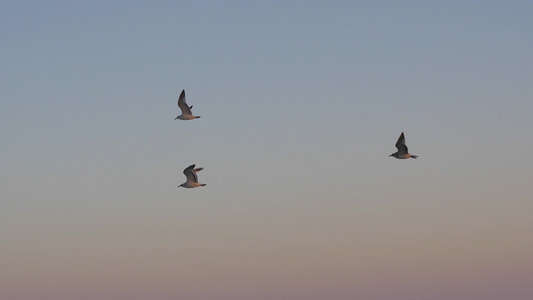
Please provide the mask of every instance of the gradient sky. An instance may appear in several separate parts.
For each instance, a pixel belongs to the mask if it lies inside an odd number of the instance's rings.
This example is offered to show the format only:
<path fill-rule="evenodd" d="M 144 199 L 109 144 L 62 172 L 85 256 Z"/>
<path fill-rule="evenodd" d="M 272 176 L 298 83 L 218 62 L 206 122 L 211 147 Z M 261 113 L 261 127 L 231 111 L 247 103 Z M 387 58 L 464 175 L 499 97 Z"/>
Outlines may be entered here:
<path fill-rule="evenodd" d="M 307 299 L 366 300 L 533 300 L 533 72 L 533 1 L 0 1 L 0 299 L 19 300 L 234 300 Z M 202 118 L 194 121 L 173 121 L 179 113 L 176 103 L 181 90 L 186 89 L 188 102 Z M 181 170 L 193 163 L 205 169 L 198 175 L 205 188 L 177 189 L 185 180 Z M 402 130 L 411 153 L 421 156 L 416 160 L 398 160 L 389 157 Z"/>

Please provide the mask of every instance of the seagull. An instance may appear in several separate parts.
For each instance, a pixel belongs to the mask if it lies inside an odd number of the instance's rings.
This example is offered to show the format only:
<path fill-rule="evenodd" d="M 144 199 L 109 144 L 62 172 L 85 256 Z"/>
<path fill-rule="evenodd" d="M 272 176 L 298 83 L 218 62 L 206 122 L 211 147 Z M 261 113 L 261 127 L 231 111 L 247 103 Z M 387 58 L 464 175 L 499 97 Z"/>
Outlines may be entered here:
<path fill-rule="evenodd" d="M 203 170 L 203 168 L 199 168 L 195 169 L 195 164 L 193 164 L 185 169 L 183 172 L 185 175 L 187 179 L 187 181 L 179 186 L 179 187 L 190 188 L 195 188 L 200 186 L 204 186 L 207 184 L 198 183 L 198 178 L 196 174 L 198 172 L 202 170 Z"/>
<path fill-rule="evenodd" d="M 398 151 L 388 156 L 390 157 L 392 156 L 398 159 L 405 159 L 412 158 L 416 159 L 419 155 L 413 155 L 408 153 L 408 149 L 405 143 L 405 139 L 403 131 L 395 145 L 398 150 Z"/>
<path fill-rule="evenodd" d="M 193 108 L 192 104 L 190 107 L 186 102 L 185 97 L 185 90 L 183 90 L 180 95 L 178 101 L 178 105 L 182 112 L 182 114 L 176 117 L 175 120 L 177 119 L 184 120 L 191 120 L 196 118 L 200 118 L 200 116 L 195 116 L 193 115 L 191 109 Z"/>

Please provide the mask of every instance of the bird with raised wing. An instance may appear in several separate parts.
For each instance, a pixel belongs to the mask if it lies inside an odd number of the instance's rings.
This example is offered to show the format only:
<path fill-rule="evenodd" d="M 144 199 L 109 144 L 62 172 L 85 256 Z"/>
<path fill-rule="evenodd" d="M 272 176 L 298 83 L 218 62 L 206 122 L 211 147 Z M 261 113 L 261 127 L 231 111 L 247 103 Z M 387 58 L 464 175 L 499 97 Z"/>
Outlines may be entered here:
<path fill-rule="evenodd" d="M 405 139 L 403 131 L 395 145 L 398 150 L 398 151 L 388 156 L 390 157 L 394 157 L 398 159 L 405 159 L 412 158 L 417 159 L 418 155 L 409 154 L 408 152 L 408 148 L 405 143 Z"/>
<path fill-rule="evenodd" d="M 198 118 L 200 118 L 200 116 L 195 116 L 193 115 L 191 110 L 193 106 L 188 106 L 187 102 L 186 104 L 185 90 L 183 90 L 180 95 L 178 101 L 178 105 L 182 112 L 182 114 L 176 117 L 175 120 L 177 119 L 184 120 L 190 120 Z"/>
<path fill-rule="evenodd" d="M 200 186 L 204 186 L 207 184 L 198 183 L 198 178 L 196 174 L 198 172 L 202 170 L 203 170 L 203 168 L 199 168 L 195 169 L 195 164 L 193 164 L 185 169 L 183 172 L 187 179 L 187 181 L 179 186 L 179 187 L 190 188 L 195 188 Z"/>

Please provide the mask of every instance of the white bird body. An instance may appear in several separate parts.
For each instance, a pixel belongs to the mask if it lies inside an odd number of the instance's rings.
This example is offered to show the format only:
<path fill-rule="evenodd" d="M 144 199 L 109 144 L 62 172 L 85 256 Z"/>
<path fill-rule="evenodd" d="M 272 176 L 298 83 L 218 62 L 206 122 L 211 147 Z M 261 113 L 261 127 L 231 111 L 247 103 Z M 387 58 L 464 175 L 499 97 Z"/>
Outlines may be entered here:
<path fill-rule="evenodd" d="M 397 154 L 392 156 L 398 159 L 402 159 L 415 158 L 416 160 L 417 156 L 416 155 L 412 155 L 408 153 L 404 154 L 405 153 L 395 153 Z"/>
<path fill-rule="evenodd" d="M 398 150 L 398 151 L 390 155 L 390 156 L 394 157 L 398 159 L 405 159 L 412 158 L 416 159 L 419 155 L 408 154 L 408 149 L 405 143 L 405 139 L 403 131 L 395 145 Z"/>
<path fill-rule="evenodd" d="M 185 169 L 183 172 L 187 179 L 187 181 L 179 186 L 179 187 L 190 188 L 195 188 L 200 186 L 204 186 L 207 184 L 198 183 L 198 178 L 196 174 L 198 172 L 202 170 L 203 170 L 203 168 L 199 168 L 195 169 L 195 164 L 193 164 Z"/>
<path fill-rule="evenodd" d="M 193 106 L 189 106 L 186 102 L 185 91 L 183 90 L 180 95 L 178 101 L 178 107 L 182 110 L 182 114 L 176 117 L 175 120 L 177 119 L 184 120 L 190 120 L 198 118 L 200 118 L 200 116 L 195 116 L 193 115 L 191 110 Z"/>

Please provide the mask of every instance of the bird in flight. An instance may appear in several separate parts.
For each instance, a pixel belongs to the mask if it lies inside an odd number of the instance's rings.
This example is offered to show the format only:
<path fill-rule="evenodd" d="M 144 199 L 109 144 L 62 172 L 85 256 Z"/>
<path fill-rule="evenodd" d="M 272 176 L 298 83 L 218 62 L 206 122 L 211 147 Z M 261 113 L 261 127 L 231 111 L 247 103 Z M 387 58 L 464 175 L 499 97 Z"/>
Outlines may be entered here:
<path fill-rule="evenodd" d="M 187 179 L 187 181 L 179 186 L 179 187 L 190 188 L 195 188 L 200 186 L 204 186 L 207 184 L 198 183 L 198 178 L 196 174 L 198 172 L 202 170 L 203 170 L 203 168 L 199 168 L 195 169 L 195 164 L 193 164 L 185 169 L 183 172 Z"/>
<path fill-rule="evenodd" d="M 408 148 L 405 143 L 405 139 L 403 131 L 395 145 L 398 150 L 398 151 L 388 156 L 390 157 L 392 156 L 398 159 L 405 159 L 412 158 L 417 159 L 418 155 L 409 154 L 408 152 Z"/>
<path fill-rule="evenodd" d="M 185 90 L 183 90 L 180 95 L 178 101 L 178 105 L 182 112 L 182 114 L 176 117 L 175 120 L 177 119 L 184 120 L 191 120 L 196 118 L 200 118 L 200 116 L 195 116 L 193 115 L 191 110 L 193 106 L 189 106 L 186 102 L 185 95 Z"/>

